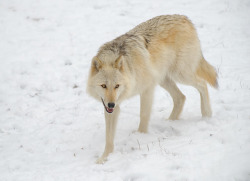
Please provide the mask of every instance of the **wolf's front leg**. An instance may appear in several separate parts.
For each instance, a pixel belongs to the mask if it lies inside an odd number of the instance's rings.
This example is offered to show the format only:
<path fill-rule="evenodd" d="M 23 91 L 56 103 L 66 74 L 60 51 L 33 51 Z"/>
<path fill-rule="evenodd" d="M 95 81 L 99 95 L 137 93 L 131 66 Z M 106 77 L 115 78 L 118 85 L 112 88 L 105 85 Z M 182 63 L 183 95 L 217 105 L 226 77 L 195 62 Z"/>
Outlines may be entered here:
<path fill-rule="evenodd" d="M 105 149 L 103 154 L 95 163 L 102 164 L 106 161 L 109 154 L 113 152 L 114 146 L 114 138 L 116 129 L 117 121 L 120 111 L 120 107 L 117 105 L 114 110 L 113 113 L 107 113 L 105 109 L 104 110 L 106 126 L 106 142 Z"/>
<path fill-rule="evenodd" d="M 150 117 L 152 105 L 153 103 L 153 97 L 154 89 L 155 88 L 151 87 L 145 91 L 144 92 L 140 94 L 140 124 L 138 130 L 139 132 L 146 133 L 148 132 L 148 125 Z"/>

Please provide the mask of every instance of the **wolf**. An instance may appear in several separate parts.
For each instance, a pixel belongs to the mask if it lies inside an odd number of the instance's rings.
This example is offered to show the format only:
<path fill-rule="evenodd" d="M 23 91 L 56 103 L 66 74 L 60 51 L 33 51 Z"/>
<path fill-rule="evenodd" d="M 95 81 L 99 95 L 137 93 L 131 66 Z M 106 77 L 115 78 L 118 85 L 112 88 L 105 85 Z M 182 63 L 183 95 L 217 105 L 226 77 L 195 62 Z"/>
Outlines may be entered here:
<path fill-rule="evenodd" d="M 190 20 L 185 16 L 181 15 L 163 15 L 151 19 L 138 25 L 128 32 L 101 46 L 92 60 L 87 85 L 87 92 L 93 97 L 103 104 L 106 124 L 106 144 L 105 149 L 102 155 L 97 161 L 97 163 L 104 163 L 107 159 L 108 155 L 114 151 L 114 140 L 117 121 L 120 110 L 119 106 L 123 100 L 127 99 L 135 95 L 140 95 L 140 122 L 138 131 L 147 134 L 153 100 L 154 88 L 158 85 L 168 91 L 173 100 L 173 109 L 169 118 L 171 120 L 177 120 L 183 108 L 185 97 L 175 83 L 179 83 L 195 87 L 200 92 L 201 106 L 201 112 L 203 117 L 211 117 L 212 113 L 208 94 L 207 83 L 216 88 L 218 87 L 217 78 L 217 73 L 214 67 L 209 64 L 205 59 L 202 53 L 200 43 L 194 26 Z"/>

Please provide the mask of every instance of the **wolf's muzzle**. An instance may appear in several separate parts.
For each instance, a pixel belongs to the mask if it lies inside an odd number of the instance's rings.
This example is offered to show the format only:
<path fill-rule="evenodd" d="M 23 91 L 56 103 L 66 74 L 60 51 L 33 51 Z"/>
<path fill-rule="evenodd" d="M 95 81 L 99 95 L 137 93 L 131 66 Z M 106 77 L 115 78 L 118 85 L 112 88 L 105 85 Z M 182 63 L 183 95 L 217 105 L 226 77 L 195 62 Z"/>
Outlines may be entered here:
<path fill-rule="evenodd" d="M 115 103 L 111 103 L 113 102 L 109 103 L 108 102 L 108 107 L 106 106 L 102 98 L 101 98 L 103 105 L 105 109 L 108 113 L 112 113 L 114 111 Z"/>

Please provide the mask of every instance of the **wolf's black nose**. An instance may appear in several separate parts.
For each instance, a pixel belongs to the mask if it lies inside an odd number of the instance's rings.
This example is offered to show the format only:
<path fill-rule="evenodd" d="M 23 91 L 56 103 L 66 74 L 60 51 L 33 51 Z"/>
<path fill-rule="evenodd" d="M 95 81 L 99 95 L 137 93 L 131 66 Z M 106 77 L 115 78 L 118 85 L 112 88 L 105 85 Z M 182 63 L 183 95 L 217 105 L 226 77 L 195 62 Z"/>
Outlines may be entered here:
<path fill-rule="evenodd" d="M 108 104 L 109 109 L 110 108 L 114 108 L 115 107 L 115 103 L 111 103 L 113 102 L 109 103 Z"/>

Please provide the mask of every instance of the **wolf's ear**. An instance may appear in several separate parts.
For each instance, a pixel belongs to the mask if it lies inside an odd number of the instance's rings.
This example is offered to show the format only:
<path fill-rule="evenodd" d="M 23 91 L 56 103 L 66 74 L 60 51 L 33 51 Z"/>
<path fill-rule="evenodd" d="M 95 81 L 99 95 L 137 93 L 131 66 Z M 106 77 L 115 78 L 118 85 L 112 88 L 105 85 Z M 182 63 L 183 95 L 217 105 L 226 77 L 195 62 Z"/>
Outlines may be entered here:
<path fill-rule="evenodd" d="M 115 68 L 116 68 L 120 70 L 122 70 L 123 66 L 123 56 L 121 55 L 115 60 L 114 67 Z"/>
<path fill-rule="evenodd" d="M 92 65 L 91 69 L 92 67 L 92 72 L 98 72 L 102 67 L 102 62 L 101 61 L 98 57 L 94 57 L 92 60 Z"/>

